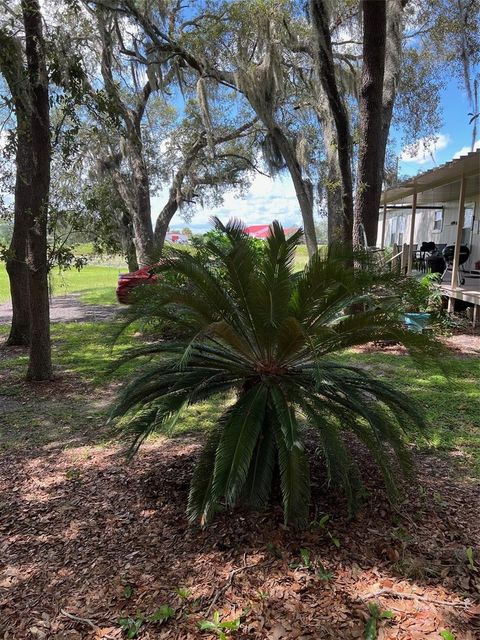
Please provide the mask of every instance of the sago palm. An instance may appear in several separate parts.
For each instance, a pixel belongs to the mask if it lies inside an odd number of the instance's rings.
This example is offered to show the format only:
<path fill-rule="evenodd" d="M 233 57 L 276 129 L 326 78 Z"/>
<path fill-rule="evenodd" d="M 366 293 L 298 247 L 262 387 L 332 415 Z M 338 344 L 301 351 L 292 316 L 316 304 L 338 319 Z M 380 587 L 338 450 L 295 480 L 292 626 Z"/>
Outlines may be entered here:
<path fill-rule="evenodd" d="M 363 442 L 380 468 L 390 494 L 394 495 L 397 465 L 407 473 L 411 466 L 405 443 L 407 430 L 423 421 L 410 399 L 384 382 L 371 376 L 366 370 L 334 359 L 336 352 L 377 339 L 394 339 L 421 351 L 423 337 L 403 331 L 392 289 L 403 285 L 396 276 L 383 274 L 362 264 L 362 256 L 355 256 L 356 268 L 348 268 L 349 258 L 335 250 L 316 254 L 301 273 L 293 273 L 294 255 L 302 235 L 300 231 L 287 239 L 281 226 L 274 221 L 262 258 L 255 253 L 241 224 L 234 221 L 225 226 L 217 219 L 214 224 L 228 239 L 227 246 L 212 242 L 212 265 L 185 251 L 173 251 L 158 270 L 176 274 L 177 279 L 166 277 L 148 291 L 148 313 L 182 328 L 176 341 L 157 341 L 131 353 L 127 357 L 151 355 L 150 363 L 125 389 L 114 415 L 129 415 L 128 427 L 134 434 L 133 451 L 153 430 L 170 430 L 180 423 L 183 408 L 216 397 L 226 407 L 200 453 L 189 491 L 188 516 L 206 524 L 218 509 L 241 503 L 261 508 L 268 502 L 274 481 L 280 483 L 285 522 L 302 526 L 308 518 L 310 498 L 309 466 L 318 455 L 324 459 L 330 483 L 344 490 L 353 506 L 360 483 L 360 472 L 344 436 Z M 315 453 L 308 454 L 304 443 L 307 432 L 316 442 Z"/>

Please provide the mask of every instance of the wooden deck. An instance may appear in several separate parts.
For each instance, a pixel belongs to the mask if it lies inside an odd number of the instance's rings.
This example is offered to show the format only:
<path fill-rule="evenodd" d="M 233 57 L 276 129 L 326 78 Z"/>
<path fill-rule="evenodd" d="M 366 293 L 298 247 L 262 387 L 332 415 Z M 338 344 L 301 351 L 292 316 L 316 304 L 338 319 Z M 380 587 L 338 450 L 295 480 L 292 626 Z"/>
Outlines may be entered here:
<path fill-rule="evenodd" d="M 449 300 L 449 311 L 453 311 L 453 300 L 455 299 L 474 304 L 473 321 L 474 328 L 480 321 L 480 277 L 470 277 L 465 274 L 465 282 L 463 286 L 452 287 L 449 281 L 451 276 L 451 272 L 448 272 L 445 277 L 445 281 L 441 285 L 441 289 L 444 294 Z"/>

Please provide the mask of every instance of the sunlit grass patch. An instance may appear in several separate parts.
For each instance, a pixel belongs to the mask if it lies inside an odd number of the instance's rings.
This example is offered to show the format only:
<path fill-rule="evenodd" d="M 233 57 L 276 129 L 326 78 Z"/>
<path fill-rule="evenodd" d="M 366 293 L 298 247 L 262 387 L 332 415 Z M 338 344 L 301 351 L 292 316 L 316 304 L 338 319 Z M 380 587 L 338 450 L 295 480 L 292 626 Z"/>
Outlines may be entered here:
<path fill-rule="evenodd" d="M 52 296 L 60 296 L 79 293 L 82 301 L 92 304 L 112 305 L 116 303 L 116 297 L 115 292 L 119 273 L 126 272 L 127 267 L 88 265 L 79 271 L 72 269 L 60 271 L 55 267 L 50 274 L 50 288 Z M 8 301 L 10 297 L 8 278 L 4 263 L 0 263 L 0 303 Z"/>
<path fill-rule="evenodd" d="M 367 366 L 373 375 L 381 375 L 395 386 L 405 392 L 423 408 L 427 421 L 427 430 L 419 434 L 416 446 L 420 448 L 429 448 L 440 451 L 461 450 L 466 460 L 471 463 L 477 475 L 480 475 L 480 359 L 475 357 L 467 358 L 450 358 L 448 363 L 444 363 L 446 375 L 437 369 L 421 367 L 408 357 L 402 355 L 386 354 L 355 354 L 349 353 L 342 356 L 351 363 Z"/>

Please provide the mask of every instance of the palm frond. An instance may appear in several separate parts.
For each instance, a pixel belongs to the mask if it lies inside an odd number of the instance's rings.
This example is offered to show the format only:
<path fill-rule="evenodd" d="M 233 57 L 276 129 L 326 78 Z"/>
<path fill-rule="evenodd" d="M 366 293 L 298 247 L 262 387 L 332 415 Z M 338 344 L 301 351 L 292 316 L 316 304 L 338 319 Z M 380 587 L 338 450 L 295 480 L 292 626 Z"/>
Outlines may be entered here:
<path fill-rule="evenodd" d="M 283 432 L 279 425 L 274 423 L 274 432 L 278 455 L 278 460 L 285 524 L 292 524 L 300 527 L 305 525 L 308 520 L 310 497 L 309 465 L 302 443 L 296 443 L 290 450 L 286 445 Z"/>
<path fill-rule="evenodd" d="M 221 420 L 222 428 L 222 435 L 217 450 L 212 491 L 216 499 L 225 498 L 228 505 L 232 506 L 241 492 L 245 484 L 254 450 L 260 433 L 265 414 L 268 391 L 264 385 L 260 384 L 243 394 L 237 401 L 225 414 Z"/>
<path fill-rule="evenodd" d="M 206 442 L 197 460 L 191 482 L 187 508 L 187 516 L 191 522 L 199 521 L 202 526 L 209 522 L 219 507 L 218 500 L 215 499 L 212 491 L 216 453 L 221 436 L 221 428 L 216 428 L 210 433 Z"/>
<path fill-rule="evenodd" d="M 261 508 L 265 507 L 269 499 L 271 492 L 273 475 L 275 464 L 275 457 L 276 451 L 274 433 L 269 417 L 266 413 L 264 420 L 253 454 L 247 478 L 242 495 L 242 500 L 254 508 Z"/>

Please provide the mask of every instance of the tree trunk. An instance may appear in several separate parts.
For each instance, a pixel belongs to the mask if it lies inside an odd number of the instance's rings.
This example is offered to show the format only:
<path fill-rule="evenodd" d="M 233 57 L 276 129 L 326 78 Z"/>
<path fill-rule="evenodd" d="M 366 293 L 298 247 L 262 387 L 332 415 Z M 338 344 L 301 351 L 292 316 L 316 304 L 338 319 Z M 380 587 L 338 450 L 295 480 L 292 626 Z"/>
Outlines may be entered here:
<path fill-rule="evenodd" d="M 328 178 L 327 195 L 327 231 L 329 244 L 342 244 L 344 233 L 343 218 L 342 195 L 341 187 L 336 185 L 340 182 L 340 177 L 338 165 L 338 158 L 332 154 L 331 156 L 327 156 L 328 167 L 327 180 Z"/>
<path fill-rule="evenodd" d="M 15 101 L 17 127 L 16 174 L 13 233 L 6 264 L 6 268 L 9 278 L 12 306 L 12 321 L 9 336 L 6 344 L 10 346 L 28 346 L 30 342 L 30 314 L 29 291 L 29 275 L 26 260 L 27 255 L 28 211 L 30 204 L 30 195 L 29 174 L 31 167 L 29 149 L 29 127 L 28 116 L 25 112 L 25 106 L 19 101 Z"/>
<path fill-rule="evenodd" d="M 342 186 L 342 243 L 345 249 L 349 250 L 352 246 L 353 220 L 353 191 L 351 162 L 352 158 L 352 144 L 348 112 L 344 101 L 341 95 L 336 81 L 330 30 L 329 17 L 327 13 L 325 3 L 321 0 L 311 0 L 310 6 L 313 26 L 317 42 L 316 63 L 321 84 L 326 95 L 335 126 L 337 137 L 338 164 Z"/>
<path fill-rule="evenodd" d="M 155 230 L 155 238 L 156 250 L 160 256 L 163 250 L 166 234 L 171 221 L 178 209 L 177 199 L 171 194 L 167 203 L 163 208 L 156 221 Z"/>
<path fill-rule="evenodd" d="M 30 191 L 28 214 L 27 262 L 29 271 L 31 334 L 30 355 L 27 380 L 49 380 L 52 375 L 49 310 L 47 249 L 47 218 L 50 176 L 51 147 L 50 132 L 48 83 L 42 27 L 42 18 L 38 0 L 22 0 L 21 5 L 25 30 L 26 48 L 27 72 L 30 89 L 31 106 L 30 111 L 30 150 L 31 164 L 29 185 Z"/>
<path fill-rule="evenodd" d="M 386 151 L 393 112 L 400 76 L 402 57 L 403 11 L 409 0 L 390 0 L 387 5 L 386 49 L 385 54 L 385 66 L 383 88 L 382 113 L 381 158 L 379 161 L 379 170 L 381 174 L 381 179 L 383 183 Z"/>
<path fill-rule="evenodd" d="M 114 176 L 118 190 L 124 197 L 133 223 L 134 239 L 137 261 L 140 266 L 147 266 L 155 262 L 155 258 L 150 198 L 149 177 L 143 150 L 141 124 L 143 115 L 152 89 L 148 80 L 141 93 L 136 95 L 137 99 L 136 109 L 132 110 L 125 102 L 118 84 L 115 80 L 113 71 L 114 65 L 113 44 L 114 22 L 111 15 L 104 7 L 98 6 L 96 10 L 97 22 L 102 43 L 102 50 L 101 71 L 107 93 L 116 111 L 122 118 L 125 129 L 125 153 L 122 152 L 123 158 L 129 163 L 130 173 L 130 179 L 128 183 L 119 171 Z"/>
<path fill-rule="evenodd" d="M 28 222 L 27 217 L 30 193 L 29 180 L 31 167 L 29 139 L 30 123 L 29 117 L 30 103 L 24 59 L 21 43 L 19 39 L 8 35 L 0 30 L 0 71 L 5 79 L 11 94 L 16 120 L 17 147 L 16 152 L 16 173 L 13 233 L 6 265 L 9 280 L 13 312 L 10 333 L 6 344 L 12 346 L 28 346 L 30 342 L 30 317 L 28 272 L 26 261 Z"/>
<path fill-rule="evenodd" d="M 363 60 L 359 108 L 359 125 L 360 135 L 356 197 L 355 204 L 353 241 L 356 246 L 363 244 L 362 224 L 365 232 L 367 245 L 372 247 L 376 244 L 379 210 L 382 187 L 383 163 L 385 155 L 382 144 L 383 89 L 384 79 L 386 36 L 386 0 L 362 0 L 363 16 Z"/>
<path fill-rule="evenodd" d="M 302 216 L 303 228 L 308 255 L 310 257 L 315 254 L 318 248 L 314 221 L 313 204 L 313 187 L 310 181 L 303 178 L 301 169 L 291 144 L 279 127 L 275 127 L 271 130 L 271 134 L 275 141 L 284 159 L 292 179 L 294 185 Z"/>
<path fill-rule="evenodd" d="M 320 118 L 321 125 L 323 130 L 324 144 L 326 150 L 327 176 L 326 194 L 327 198 L 327 231 L 329 244 L 342 244 L 344 231 L 343 226 L 343 216 L 342 197 L 341 180 L 338 162 L 338 155 L 335 149 L 334 123 L 328 106 L 323 112 Z"/>
<path fill-rule="evenodd" d="M 182 201 L 182 190 L 185 179 L 191 170 L 193 165 L 199 154 L 207 145 L 207 137 L 205 132 L 202 132 L 192 146 L 184 158 L 183 163 L 175 175 L 169 190 L 169 197 L 167 202 L 163 208 L 156 221 L 154 236 L 155 244 L 155 249 L 159 258 L 162 253 L 168 228 L 173 217 L 178 210 Z M 212 141 L 216 144 L 221 141 L 225 141 L 229 139 L 234 139 L 235 136 L 226 136 Z M 239 131 L 244 130 L 243 126 Z"/>
<path fill-rule="evenodd" d="M 135 246 L 133 238 L 133 227 L 131 218 L 126 211 L 124 212 L 120 220 L 120 242 L 122 247 L 123 255 L 124 255 L 128 266 L 129 272 L 133 272 L 139 269 L 139 267 L 136 256 Z"/>
<path fill-rule="evenodd" d="M 142 143 L 140 137 L 141 133 L 139 131 L 134 133 L 130 132 L 130 138 L 128 141 L 128 159 L 130 163 L 132 174 L 135 208 L 134 214 L 132 218 L 134 233 L 134 240 L 136 251 L 137 260 L 140 267 L 152 265 L 156 258 L 156 253 L 154 249 L 153 226 L 151 216 L 151 208 L 148 170 L 143 155 Z"/>

